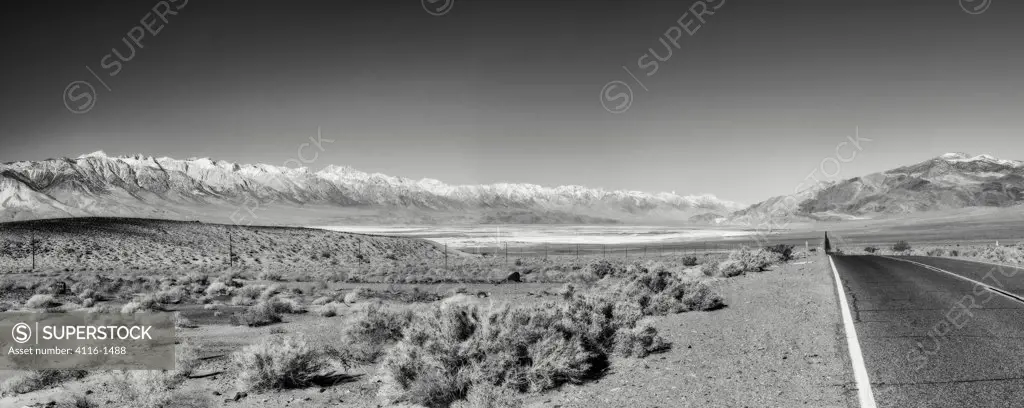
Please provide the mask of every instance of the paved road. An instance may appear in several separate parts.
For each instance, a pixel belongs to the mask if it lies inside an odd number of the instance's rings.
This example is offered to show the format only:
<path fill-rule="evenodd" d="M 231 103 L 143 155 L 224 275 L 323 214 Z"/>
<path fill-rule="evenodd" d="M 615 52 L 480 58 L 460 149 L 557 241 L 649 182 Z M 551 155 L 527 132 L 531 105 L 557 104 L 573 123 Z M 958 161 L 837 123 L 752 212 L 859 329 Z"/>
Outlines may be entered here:
<path fill-rule="evenodd" d="M 834 256 L 833 260 L 847 297 L 875 400 L 879 407 L 1024 407 L 1024 304 L 954 276 L 907 262 L 878 256 Z M 979 280 L 994 271 L 984 283 L 1024 294 L 1024 270 L 1005 268 L 1001 271 L 990 265 L 926 257 L 906 258 Z M 998 278 L 1000 286 L 992 278 Z"/>

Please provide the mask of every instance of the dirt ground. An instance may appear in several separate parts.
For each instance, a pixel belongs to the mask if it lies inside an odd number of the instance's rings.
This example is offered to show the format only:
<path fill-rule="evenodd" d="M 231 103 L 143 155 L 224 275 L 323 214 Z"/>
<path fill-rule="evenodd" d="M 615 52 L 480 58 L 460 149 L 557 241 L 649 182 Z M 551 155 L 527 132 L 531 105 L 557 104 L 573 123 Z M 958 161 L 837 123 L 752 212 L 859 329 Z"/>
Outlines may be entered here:
<path fill-rule="evenodd" d="M 736 278 L 716 280 L 713 284 L 726 299 L 727 308 L 708 312 L 690 312 L 657 318 L 656 328 L 674 346 L 669 351 L 639 359 L 616 358 L 601 379 L 581 385 L 569 385 L 543 394 L 523 396 L 526 407 L 779 407 L 784 406 L 855 407 L 838 312 L 837 299 L 824 257 L 816 256 Z M 327 318 L 313 314 L 287 315 L 283 324 L 254 328 L 235 326 L 204 315 L 203 309 L 185 310 L 200 327 L 180 330 L 181 336 L 201 343 L 203 364 L 183 386 L 184 393 L 205 399 L 213 407 L 380 407 L 375 393 L 379 387 L 375 365 L 353 367 L 340 373 L 328 383 L 308 388 L 261 394 L 238 395 L 230 373 L 228 355 L 251 341 L 275 333 L 302 333 L 316 342 L 330 343 L 341 338 L 347 320 L 361 305 L 345 307 L 338 316 Z M 90 391 L 88 399 L 99 406 L 115 406 L 108 400 L 115 390 L 113 373 L 95 373 L 82 380 L 66 383 L 59 387 L 2 399 L 0 407 L 39 406 Z M 532 302 L 554 297 L 560 284 L 466 285 L 469 293 L 486 291 L 491 295 L 480 302 Z M 454 285 L 432 285 L 432 290 L 444 293 Z M 420 307 L 415 303 L 397 307 Z"/>

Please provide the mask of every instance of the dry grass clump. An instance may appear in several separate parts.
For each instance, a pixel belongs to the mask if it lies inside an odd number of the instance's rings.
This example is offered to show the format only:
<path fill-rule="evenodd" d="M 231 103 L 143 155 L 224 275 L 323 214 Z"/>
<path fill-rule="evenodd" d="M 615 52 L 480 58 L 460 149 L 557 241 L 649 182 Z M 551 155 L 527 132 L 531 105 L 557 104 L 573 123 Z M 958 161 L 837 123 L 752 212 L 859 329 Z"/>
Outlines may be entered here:
<path fill-rule="evenodd" d="M 7 395 L 23 394 L 53 387 L 68 381 L 78 380 L 85 377 L 88 373 L 86 370 L 72 370 L 35 370 L 16 375 L 9 378 L 0 384 L 0 394 Z"/>
<path fill-rule="evenodd" d="M 337 352 L 327 348 L 313 346 L 301 337 L 282 336 L 274 335 L 260 340 L 233 354 L 231 358 L 231 371 L 235 373 L 238 387 L 245 391 L 260 391 L 306 387 L 331 374 L 331 370 L 347 366 L 348 362 Z"/>

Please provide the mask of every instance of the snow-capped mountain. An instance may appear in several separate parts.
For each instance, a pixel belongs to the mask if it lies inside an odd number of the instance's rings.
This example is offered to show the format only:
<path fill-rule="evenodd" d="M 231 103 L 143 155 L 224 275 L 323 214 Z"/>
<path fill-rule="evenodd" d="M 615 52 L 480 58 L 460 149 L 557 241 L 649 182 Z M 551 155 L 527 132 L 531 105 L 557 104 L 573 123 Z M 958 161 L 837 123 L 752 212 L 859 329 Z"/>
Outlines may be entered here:
<path fill-rule="evenodd" d="M 319 171 L 259 164 L 239 164 L 205 158 L 178 159 L 137 155 L 115 157 L 97 152 L 72 158 L 0 164 L 0 220 L 92 216 L 118 216 L 225 221 L 225 216 L 231 216 L 231 221 L 262 224 L 319 222 L 330 219 L 355 219 L 367 222 L 422 222 L 458 220 L 469 222 L 601 222 L 649 220 L 685 221 L 688 217 L 709 212 L 729 212 L 740 208 L 736 203 L 720 200 L 711 195 L 681 196 L 671 193 L 650 194 L 632 191 L 612 191 L 575 186 L 546 187 L 532 184 L 449 185 L 434 179 L 416 180 L 360 171 L 349 167 L 329 166 Z"/>
<path fill-rule="evenodd" d="M 749 223 L 764 218 L 804 217 L 812 219 L 845 219 L 867 217 L 884 214 L 900 214 L 971 207 L 1009 207 L 1024 203 L 1024 161 L 998 159 L 990 155 L 972 155 L 964 153 L 948 153 L 920 163 L 837 182 L 822 183 L 793 195 L 775 197 L 732 214 L 732 220 Z"/>

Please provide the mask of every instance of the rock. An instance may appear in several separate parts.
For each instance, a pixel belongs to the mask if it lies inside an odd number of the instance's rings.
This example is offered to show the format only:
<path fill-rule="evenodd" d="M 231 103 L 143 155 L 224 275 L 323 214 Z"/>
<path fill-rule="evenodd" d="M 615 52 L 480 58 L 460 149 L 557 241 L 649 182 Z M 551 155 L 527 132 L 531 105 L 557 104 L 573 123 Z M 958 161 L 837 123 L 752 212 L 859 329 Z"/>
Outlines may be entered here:
<path fill-rule="evenodd" d="M 519 272 L 513 272 L 506 278 L 506 282 L 511 282 L 520 283 L 521 281 L 521 276 Z"/>
<path fill-rule="evenodd" d="M 218 391 L 213 391 L 212 395 L 217 396 L 223 395 Z"/>
<path fill-rule="evenodd" d="M 236 392 L 236 393 L 233 398 L 234 401 L 238 401 L 248 396 L 246 392 Z"/>
<path fill-rule="evenodd" d="M 324 393 L 326 390 L 326 388 L 320 388 L 319 391 L 320 393 Z"/>
<path fill-rule="evenodd" d="M 86 390 L 84 394 L 86 395 L 90 395 L 94 393 L 93 392 L 92 390 Z"/>

